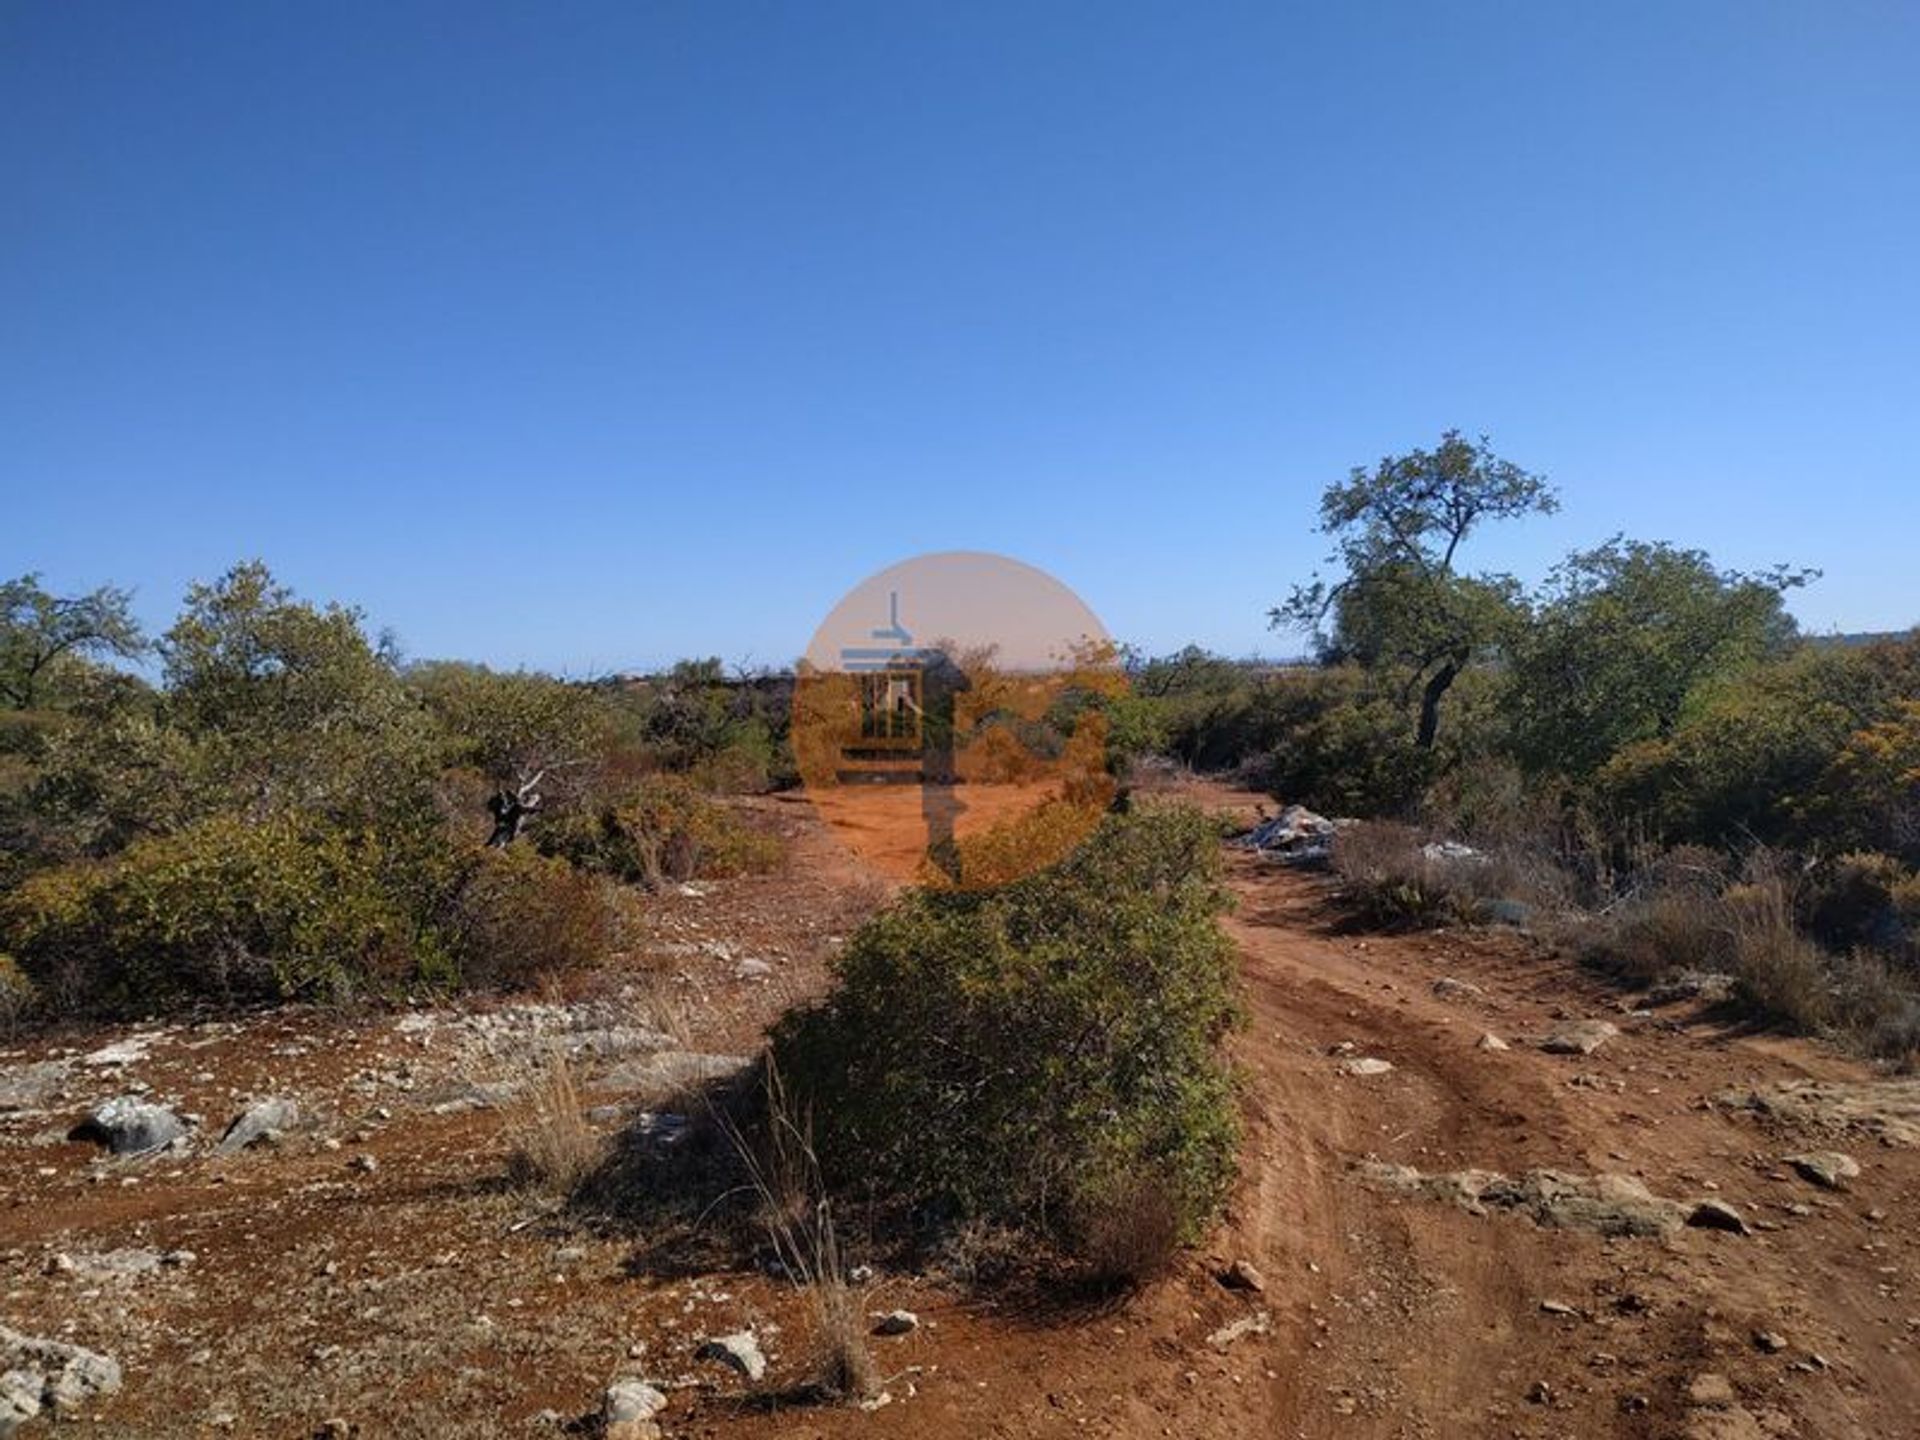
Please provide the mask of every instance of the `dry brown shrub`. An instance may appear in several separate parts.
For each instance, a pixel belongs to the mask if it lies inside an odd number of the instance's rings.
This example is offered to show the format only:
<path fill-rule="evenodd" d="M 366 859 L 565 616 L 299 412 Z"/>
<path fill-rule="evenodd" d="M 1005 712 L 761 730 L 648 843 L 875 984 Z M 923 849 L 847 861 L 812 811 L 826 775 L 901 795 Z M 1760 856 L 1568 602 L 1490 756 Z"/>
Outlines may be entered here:
<path fill-rule="evenodd" d="M 1179 1250 L 1183 1220 L 1180 1203 L 1170 1188 L 1149 1174 L 1122 1178 L 1076 1200 L 1071 1230 L 1074 1253 L 1093 1283 L 1103 1288 L 1134 1288 L 1163 1273 Z"/>
<path fill-rule="evenodd" d="M 506 1127 L 510 1142 L 509 1176 L 518 1186 L 569 1196 L 599 1165 L 605 1152 L 604 1143 L 585 1118 L 571 1066 L 564 1053 L 555 1048 L 540 1065 L 529 1067 L 519 1099 L 507 1113 Z"/>

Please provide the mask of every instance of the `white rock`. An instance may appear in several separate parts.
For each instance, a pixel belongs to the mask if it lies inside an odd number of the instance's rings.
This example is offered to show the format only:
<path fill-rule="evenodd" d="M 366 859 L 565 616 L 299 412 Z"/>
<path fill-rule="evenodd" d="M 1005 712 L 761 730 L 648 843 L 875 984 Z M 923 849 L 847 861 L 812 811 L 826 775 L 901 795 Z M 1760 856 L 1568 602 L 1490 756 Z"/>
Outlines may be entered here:
<path fill-rule="evenodd" d="M 130 1094 L 110 1099 L 94 1109 L 86 1122 L 75 1130 L 75 1138 L 92 1140 L 105 1146 L 111 1153 L 133 1155 L 155 1152 L 187 1134 L 185 1124 L 173 1111 Z"/>
<path fill-rule="evenodd" d="M 661 1391 L 642 1381 L 635 1379 L 618 1380 L 605 1391 L 602 1414 L 609 1427 L 616 1424 L 637 1421 L 650 1421 L 668 1405 L 668 1399 Z"/>
<path fill-rule="evenodd" d="M 757 1382 L 765 1375 L 766 1361 L 754 1331 L 747 1330 L 706 1340 L 695 1353 L 695 1359 L 716 1361 L 733 1369 L 750 1381 Z"/>
<path fill-rule="evenodd" d="M 1783 1161 L 1804 1178 L 1821 1187 L 1831 1190 L 1843 1190 L 1849 1187 L 1847 1183 L 1861 1174 L 1861 1166 L 1852 1156 L 1837 1151 L 1815 1151 L 1786 1156 Z"/>

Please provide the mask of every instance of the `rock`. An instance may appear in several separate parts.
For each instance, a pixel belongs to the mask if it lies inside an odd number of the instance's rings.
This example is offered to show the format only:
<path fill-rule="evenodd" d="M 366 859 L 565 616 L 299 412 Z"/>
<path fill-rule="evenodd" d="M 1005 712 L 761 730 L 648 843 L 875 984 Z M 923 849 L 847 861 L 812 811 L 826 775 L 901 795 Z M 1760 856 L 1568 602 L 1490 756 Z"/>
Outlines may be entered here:
<path fill-rule="evenodd" d="M 1258 1269 L 1245 1259 L 1238 1259 L 1218 1275 L 1218 1281 L 1227 1289 L 1263 1294 L 1265 1287 L 1264 1277 Z"/>
<path fill-rule="evenodd" d="M 1508 1051 L 1511 1047 L 1498 1036 L 1490 1032 L 1483 1032 L 1476 1042 L 1476 1049 L 1484 1051 Z"/>
<path fill-rule="evenodd" d="M 44 1391 L 44 1381 L 40 1375 L 31 1371 L 11 1370 L 0 1375 L 0 1440 L 12 1436 L 19 1427 L 36 1418 L 41 1412 L 41 1397 Z"/>
<path fill-rule="evenodd" d="M 1224 1351 L 1236 1341 L 1250 1334 L 1267 1334 L 1270 1327 L 1270 1315 L 1263 1310 L 1228 1323 L 1210 1334 L 1207 1343 L 1214 1349 Z"/>
<path fill-rule="evenodd" d="M 1431 988 L 1433 994 L 1438 998 L 1460 1000 L 1485 1000 L 1486 993 L 1482 988 L 1474 984 L 1451 977 L 1442 977 L 1434 982 Z"/>
<path fill-rule="evenodd" d="M 710 1360 L 728 1366 L 750 1381 L 757 1382 L 764 1376 L 766 1365 L 765 1358 L 754 1331 L 746 1330 L 728 1335 L 709 1339 L 702 1344 L 695 1353 L 696 1360 Z"/>
<path fill-rule="evenodd" d="M 1551 1299 L 1545 1299 L 1540 1302 L 1539 1308 L 1544 1313 L 1561 1317 L 1577 1317 L 1579 1313 L 1575 1307 L 1560 1301 Z"/>
<path fill-rule="evenodd" d="M 590 1055 L 604 1059 L 611 1059 L 639 1054 L 649 1054 L 671 1049 L 674 1043 L 671 1037 L 650 1027 L 617 1025 L 603 1028 L 575 1031 L 563 1037 L 565 1049 L 570 1056 Z"/>
<path fill-rule="evenodd" d="M 138 1095 L 122 1095 L 100 1104 L 71 1134 L 70 1138 L 101 1144 L 113 1154 L 137 1155 L 155 1152 L 187 1134 L 185 1123 L 169 1108 L 143 1100 Z"/>
<path fill-rule="evenodd" d="M 1793 1080 L 1758 1089 L 1726 1091 L 1715 1097 L 1715 1104 L 1742 1109 L 1791 1125 L 1817 1129 L 1844 1129 L 1872 1136 L 1891 1146 L 1920 1146 L 1920 1076 L 1856 1082 Z"/>
<path fill-rule="evenodd" d="M 449 1115 L 489 1109 L 502 1109 L 525 1091 L 523 1082 L 508 1079 L 483 1082 L 464 1081 L 445 1087 L 434 1087 L 421 1100 L 434 1115 Z"/>
<path fill-rule="evenodd" d="M 64 1086 L 71 1081 L 71 1062 L 57 1059 L 29 1064 L 0 1067 L 0 1113 L 39 1113 L 60 1096 Z"/>
<path fill-rule="evenodd" d="M 1458 841 L 1443 840 L 1425 843 L 1422 847 L 1421 854 L 1426 861 L 1439 863 L 1456 862 L 1484 863 L 1486 857 L 1475 848 Z"/>
<path fill-rule="evenodd" d="M 27 1336 L 0 1325 L 0 1431 L 0 1438 L 40 1413 L 51 1412 L 56 1418 L 67 1416 L 118 1390 L 122 1381 L 119 1364 L 106 1355 L 62 1342 Z"/>
<path fill-rule="evenodd" d="M 280 1097 L 267 1097 L 251 1104 L 230 1122 L 215 1149 L 215 1155 L 229 1155 L 249 1146 L 266 1141 L 294 1127 L 301 1116 L 295 1101 Z"/>
<path fill-rule="evenodd" d="M 49 1273 L 74 1274 L 86 1281 L 127 1280 L 154 1273 L 169 1263 L 169 1258 L 156 1250 L 144 1247 L 126 1247 L 112 1251 L 54 1256 L 49 1263 Z"/>
<path fill-rule="evenodd" d="M 1838 1191 L 1847 1189 L 1850 1181 L 1861 1174 L 1861 1166 L 1852 1156 L 1837 1151 L 1814 1151 L 1784 1157 L 1784 1163 L 1790 1166 L 1805 1179 L 1823 1188 Z"/>
<path fill-rule="evenodd" d="M 1635 1177 L 1606 1173 L 1585 1177 L 1546 1169 L 1514 1177 L 1481 1169 L 1425 1174 L 1410 1166 L 1366 1161 L 1356 1168 L 1360 1180 L 1375 1187 L 1449 1203 L 1477 1216 L 1499 1209 L 1524 1214 L 1543 1227 L 1586 1230 L 1609 1236 L 1657 1237 L 1677 1231 L 1687 1219 L 1687 1206 L 1653 1195 Z"/>
<path fill-rule="evenodd" d="M 893 1311 L 877 1314 L 873 1317 L 876 1321 L 872 1333 L 878 1336 L 898 1336 L 908 1334 L 918 1328 L 919 1322 L 917 1315 L 913 1312 L 902 1309 L 897 1309 Z"/>
<path fill-rule="evenodd" d="M 1695 1376 L 1688 1386 L 1687 1397 L 1690 1404 L 1705 1408 L 1725 1408 L 1734 1404 L 1735 1394 L 1731 1383 L 1726 1376 L 1712 1371 Z"/>
<path fill-rule="evenodd" d="M 640 1060 L 623 1062 L 594 1082 L 595 1088 L 642 1091 L 664 1097 L 680 1090 L 729 1078 L 752 1063 L 751 1057 L 669 1050 Z"/>
<path fill-rule="evenodd" d="M 1357 1077 L 1375 1076 L 1390 1073 L 1394 1068 L 1391 1062 L 1375 1057 L 1355 1057 L 1342 1060 L 1336 1069 L 1343 1075 Z"/>
<path fill-rule="evenodd" d="M 1752 1233 L 1750 1227 L 1740 1212 L 1726 1202 L 1715 1199 L 1705 1199 L 1697 1202 L 1688 1214 L 1685 1222 L 1689 1227 L 1718 1230 L 1744 1235 Z"/>
<path fill-rule="evenodd" d="M 750 957 L 741 960 L 735 965 L 733 973 L 735 978 L 744 981 L 763 981 L 774 974 L 774 966 L 766 960 Z"/>
<path fill-rule="evenodd" d="M 351 1169 L 364 1174 L 374 1174 L 378 1168 L 377 1158 L 368 1153 L 362 1153 L 353 1157 L 349 1163 Z"/>
<path fill-rule="evenodd" d="M 1687 970 L 1668 977 L 1649 988 L 1644 997 L 1646 1006 L 1657 1007 L 1695 999 L 1708 1003 L 1722 1003 L 1732 998 L 1736 984 L 1736 977 L 1724 973 Z"/>
<path fill-rule="evenodd" d="M 660 1432 L 653 1419 L 669 1404 L 667 1397 L 651 1385 L 636 1379 L 618 1380 L 606 1389 L 602 1409 L 605 1440 L 650 1440 Z"/>
<path fill-rule="evenodd" d="M 156 1031 L 129 1036 L 79 1057 L 77 1064 L 88 1067 L 123 1067 L 145 1059 L 152 1044 L 161 1037 Z"/>
<path fill-rule="evenodd" d="M 1551 1386 L 1543 1380 L 1536 1380 L 1530 1387 L 1527 1393 L 1527 1400 L 1531 1403 L 1542 1405 L 1551 1405 L 1554 1399 L 1554 1392 Z"/>
<path fill-rule="evenodd" d="M 1567 1021 L 1556 1027 L 1541 1043 L 1541 1049 L 1552 1054 L 1589 1055 L 1620 1033 L 1618 1027 L 1607 1021 L 1595 1019 Z"/>
<path fill-rule="evenodd" d="M 1762 1329 L 1755 1332 L 1753 1336 L 1753 1342 L 1758 1349 L 1770 1354 L 1777 1354 L 1788 1348 L 1789 1343 L 1785 1337 L 1776 1332 Z"/>

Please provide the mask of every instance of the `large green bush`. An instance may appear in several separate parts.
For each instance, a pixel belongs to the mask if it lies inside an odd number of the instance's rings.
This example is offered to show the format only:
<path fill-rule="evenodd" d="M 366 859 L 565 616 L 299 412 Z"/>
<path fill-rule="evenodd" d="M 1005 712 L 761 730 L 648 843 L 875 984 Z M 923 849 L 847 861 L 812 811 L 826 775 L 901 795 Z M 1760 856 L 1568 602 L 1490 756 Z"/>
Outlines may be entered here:
<path fill-rule="evenodd" d="M 543 971 L 588 963 L 605 950 L 607 919 L 598 881 L 531 852 L 491 853 L 454 845 L 436 830 L 351 831 L 280 814 L 252 822 L 223 814 L 168 835 L 139 840 L 111 859 L 78 862 L 39 872 L 0 897 L 0 953 L 11 954 L 43 1004 L 54 1011 L 142 1011 L 195 1002 L 342 998 L 456 983 L 509 986 L 525 983 Z"/>
<path fill-rule="evenodd" d="M 1117 1207 L 1153 1207 L 1173 1216 L 1172 1234 L 1191 1237 L 1214 1211 L 1231 1177 L 1237 1127 L 1231 1079 L 1217 1047 L 1236 1016 L 1231 949 L 1215 922 L 1226 901 L 1219 881 L 1217 832 L 1191 810 L 1153 808 L 1107 819 L 1083 847 L 1059 867 L 993 892 L 913 892 L 863 926 L 837 961 L 837 986 L 822 1003 L 784 1019 L 774 1035 L 774 1062 L 808 1113 L 828 1180 L 910 1200 L 929 1213 L 1023 1225 L 1086 1251 L 1112 1230 Z"/>
<path fill-rule="evenodd" d="M 0 900 L 0 949 L 12 953 L 36 988 L 58 1009 L 145 1009 L 195 999 L 332 997 L 407 981 L 436 950 L 421 900 L 445 888 L 448 877 L 431 851 L 406 855 L 404 845 L 369 834 L 317 828 L 286 816 L 253 823 L 222 815 L 170 835 L 141 840 L 110 860 L 72 864 L 35 875 Z"/>

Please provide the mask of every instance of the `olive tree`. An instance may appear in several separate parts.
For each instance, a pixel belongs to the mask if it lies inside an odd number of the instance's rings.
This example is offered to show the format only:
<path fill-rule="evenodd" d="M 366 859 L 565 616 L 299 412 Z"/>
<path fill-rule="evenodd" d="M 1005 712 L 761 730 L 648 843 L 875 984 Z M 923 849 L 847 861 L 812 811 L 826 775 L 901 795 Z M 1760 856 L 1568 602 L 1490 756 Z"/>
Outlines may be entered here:
<path fill-rule="evenodd" d="M 496 848 L 511 844 L 553 795 L 577 788 L 598 754 L 605 723 L 604 707 L 591 689 L 533 671 L 495 672 L 483 666 L 443 662 L 415 669 L 411 678 L 440 724 L 447 760 L 481 772 L 489 788 L 485 804 L 494 824 L 488 842 Z"/>
<path fill-rule="evenodd" d="M 1557 498 L 1545 480 L 1494 454 L 1487 439 L 1469 443 L 1458 431 L 1447 431 L 1433 450 L 1418 449 L 1351 472 L 1347 480 L 1329 486 L 1321 499 L 1319 529 L 1335 540 L 1331 561 L 1344 572 L 1330 582 L 1317 576 L 1268 613 L 1271 626 L 1303 628 L 1315 634 L 1323 659 L 1352 661 L 1401 676 L 1407 693 L 1420 693 L 1415 744 L 1431 750 L 1438 733 L 1441 703 L 1467 666 L 1499 645 L 1524 613 L 1518 584 L 1507 574 L 1465 573 L 1458 566 L 1460 548 L 1484 523 L 1556 510 Z"/>
<path fill-rule="evenodd" d="M 130 610 L 131 593 L 108 585 L 80 595 L 58 597 L 45 589 L 34 572 L 0 584 L 0 702 L 13 709 L 29 710 L 42 701 L 44 684 L 63 659 L 82 657 L 139 658 L 148 645 Z"/>

